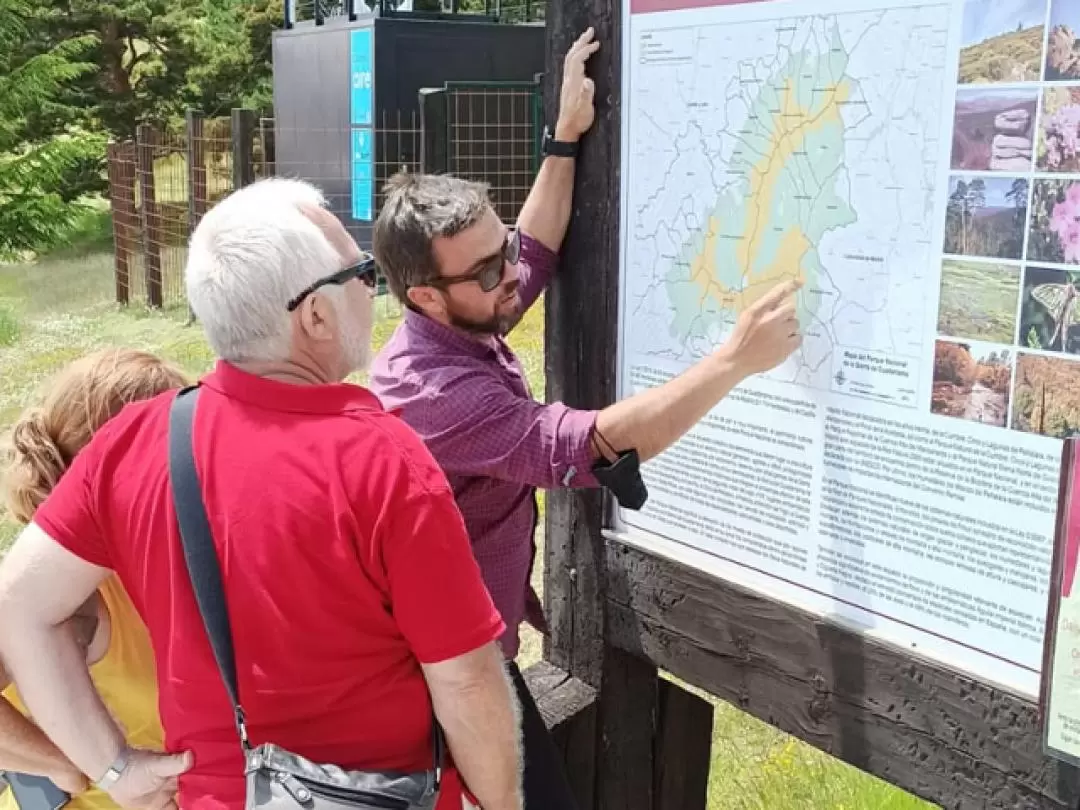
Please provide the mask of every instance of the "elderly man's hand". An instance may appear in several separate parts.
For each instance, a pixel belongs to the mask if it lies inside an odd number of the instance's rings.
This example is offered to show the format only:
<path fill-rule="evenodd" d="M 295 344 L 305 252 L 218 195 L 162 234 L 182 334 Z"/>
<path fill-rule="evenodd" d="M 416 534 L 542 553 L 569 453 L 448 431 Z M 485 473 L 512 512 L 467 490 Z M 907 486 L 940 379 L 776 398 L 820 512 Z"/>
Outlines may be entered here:
<path fill-rule="evenodd" d="M 592 125 L 595 118 L 594 98 L 595 88 L 594 81 L 585 75 L 585 64 L 589 57 L 600 48 L 600 43 L 594 40 L 594 29 L 590 27 L 573 44 L 565 57 L 563 82 L 561 92 L 558 122 L 556 126 L 555 139 L 562 141 L 577 141 Z"/>
<path fill-rule="evenodd" d="M 108 791 L 109 795 L 119 806 L 128 810 L 176 810 L 177 778 L 191 768 L 193 761 L 190 753 L 172 755 L 132 749 L 127 767 L 115 784 Z"/>

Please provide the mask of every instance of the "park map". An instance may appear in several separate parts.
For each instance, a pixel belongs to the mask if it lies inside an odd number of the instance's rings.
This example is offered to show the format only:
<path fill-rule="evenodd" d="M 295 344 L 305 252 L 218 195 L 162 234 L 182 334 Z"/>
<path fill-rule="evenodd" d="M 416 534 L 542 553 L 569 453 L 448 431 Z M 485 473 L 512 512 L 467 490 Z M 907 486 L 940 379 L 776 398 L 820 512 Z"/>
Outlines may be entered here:
<path fill-rule="evenodd" d="M 628 21 L 623 41 L 622 204 L 620 385 L 623 395 L 661 384 L 723 345 L 744 309 L 785 279 L 802 280 L 797 307 L 804 343 L 786 363 L 741 385 L 687 438 L 644 468 L 652 499 L 641 514 L 619 513 L 629 533 L 663 537 L 717 575 L 775 592 L 809 609 L 837 613 L 958 665 L 1032 692 L 1039 672 L 1061 439 L 1080 431 L 1080 41 L 1080 4 L 1066 0 L 820 1 L 625 0 Z"/>

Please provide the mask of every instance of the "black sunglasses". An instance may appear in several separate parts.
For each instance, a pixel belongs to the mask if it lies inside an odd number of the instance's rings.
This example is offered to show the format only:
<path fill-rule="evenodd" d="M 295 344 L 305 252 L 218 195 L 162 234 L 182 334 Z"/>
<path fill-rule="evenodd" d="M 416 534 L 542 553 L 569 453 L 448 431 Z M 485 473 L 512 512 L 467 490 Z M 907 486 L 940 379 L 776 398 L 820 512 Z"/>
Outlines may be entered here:
<path fill-rule="evenodd" d="M 358 263 L 345 268 L 325 277 L 320 278 L 287 303 L 287 311 L 292 312 L 311 294 L 323 286 L 330 285 L 342 285 L 353 279 L 358 279 L 364 282 L 369 288 L 374 289 L 377 284 L 377 268 L 374 258 L 368 257 Z"/>
<path fill-rule="evenodd" d="M 481 265 L 474 270 L 464 275 L 455 277 L 448 277 L 440 276 L 420 286 L 431 286 L 439 288 L 444 288 L 457 284 L 476 281 L 484 293 L 490 292 L 497 288 L 503 279 L 506 263 L 516 265 L 520 259 L 521 243 L 520 233 L 516 228 L 509 231 L 505 242 L 500 252 L 483 261 Z"/>

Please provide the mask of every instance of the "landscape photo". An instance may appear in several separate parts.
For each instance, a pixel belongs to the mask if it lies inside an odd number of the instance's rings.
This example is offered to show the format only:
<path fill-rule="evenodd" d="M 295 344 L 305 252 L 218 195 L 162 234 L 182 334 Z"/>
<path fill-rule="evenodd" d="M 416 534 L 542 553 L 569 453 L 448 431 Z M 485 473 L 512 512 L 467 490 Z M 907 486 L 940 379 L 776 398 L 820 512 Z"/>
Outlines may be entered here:
<path fill-rule="evenodd" d="M 962 88 L 957 91 L 954 118 L 951 166 L 954 170 L 979 171 L 1029 172 L 1032 168 L 1034 131 L 1038 101 L 1038 89 L 1029 90 Z"/>
<path fill-rule="evenodd" d="M 1037 166 L 1041 171 L 1054 172 L 1080 173 L 1080 87 L 1052 86 L 1046 88 L 1043 98 L 1042 112 L 1038 129 L 1038 151 Z"/>
<path fill-rule="evenodd" d="M 1064 439 L 1077 434 L 1080 429 L 1080 361 L 1059 357 L 1020 353 L 1017 359 L 1013 392 L 1013 409 L 1011 427 L 1018 430 Z"/>
<path fill-rule="evenodd" d="M 1018 343 L 1022 348 L 1064 352 L 1076 354 L 1080 353 L 1080 270 L 1072 271 L 1030 265 L 1025 269 L 1021 308 L 1019 338 Z"/>
<path fill-rule="evenodd" d="M 1003 264 L 946 259 L 942 266 L 939 312 L 937 329 L 940 334 L 950 337 L 1000 343 L 1012 343 L 1014 339 L 1017 303 L 1020 286 L 1019 267 Z"/>
<path fill-rule="evenodd" d="M 1042 64 L 1042 50 L 1047 7 L 1047 0 L 966 0 L 963 13 L 962 45 L 959 68 L 959 83 L 964 84 L 976 84 L 1033 81 L 1040 79 Z"/>
<path fill-rule="evenodd" d="M 950 177 L 944 239 L 944 253 L 960 256 L 973 256 L 1020 260 L 1023 248 L 1029 189 L 1027 178 L 1001 177 L 975 177 L 960 175 Z"/>
<path fill-rule="evenodd" d="M 972 342 L 953 342 L 938 339 L 935 346 L 933 386 L 931 410 L 935 414 L 963 419 L 997 427 L 1006 427 L 1010 387 L 1012 375 L 1013 351 L 1008 347 Z"/>
<path fill-rule="evenodd" d="M 1080 264 L 1080 180 L 1036 179 L 1034 183 L 1032 198 L 1032 213 L 1027 255 L 1029 259 L 1064 264 Z"/>
<path fill-rule="evenodd" d="M 1052 0 L 1050 11 L 1050 27 L 1047 45 L 1045 79 L 1049 81 L 1071 81 L 1080 80 L 1080 3 L 1075 0 Z"/>

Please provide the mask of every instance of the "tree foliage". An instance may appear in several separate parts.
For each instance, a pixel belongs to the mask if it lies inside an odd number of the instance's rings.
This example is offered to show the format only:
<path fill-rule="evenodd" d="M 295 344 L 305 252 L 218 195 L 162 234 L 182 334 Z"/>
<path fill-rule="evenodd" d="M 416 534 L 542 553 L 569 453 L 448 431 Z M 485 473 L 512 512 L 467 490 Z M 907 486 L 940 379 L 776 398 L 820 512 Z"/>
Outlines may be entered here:
<path fill-rule="evenodd" d="M 81 213 L 65 189 L 68 179 L 93 162 L 104 147 L 104 138 L 80 125 L 62 98 L 67 88 L 95 69 L 87 58 L 91 43 L 84 38 L 72 38 L 49 46 L 35 41 L 35 8 L 26 0 L 0 0 L 0 258 L 11 258 L 26 252 L 51 247 L 63 238 Z M 54 124 L 46 134 L 40 131 L 40 121 L 51 119 L 70 122 Z"/>
<path fill-rule="evenodd" d="M 141 122 L 178 125 L 188 107 L 215 116 L 240 105 L 268 110 L 272 97 L 271 35 L 282 19 L 282 0 L 0 0 L 0 253 L 6 255 L 56 244 L 81 214 L 79 199 L 106 191 L 105 145 L 109 139 L 130 140 Z"/>

